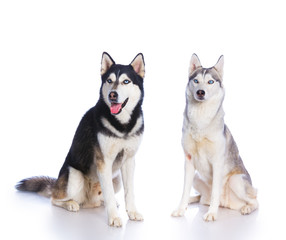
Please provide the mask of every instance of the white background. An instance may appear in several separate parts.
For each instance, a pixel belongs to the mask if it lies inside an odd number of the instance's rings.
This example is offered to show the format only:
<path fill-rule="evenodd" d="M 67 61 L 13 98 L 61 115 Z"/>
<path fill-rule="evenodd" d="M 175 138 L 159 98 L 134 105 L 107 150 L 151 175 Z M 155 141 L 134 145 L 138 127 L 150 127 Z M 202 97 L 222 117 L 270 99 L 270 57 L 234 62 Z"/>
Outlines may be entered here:
<path fill-rule="evenodd" d="M 285 68 L 286 40 L 285 29 L 286 15 L 283 1 L 151 1 L 0 1 L 0 97 L 1 115 L 0 119 L 1 203 L 1 235 L 8 239 L 211 239 L 285 239 L 285 163 Z M 118 194 L 119 210 L 123 220 L 123 229 L 114 229 L 107 226 L 107 217 L 103 208 L 72 213 L 50 205 L 49 200 L 36 195 L 16 192 L 14 186 L 17 181 L 35 175 L 47 175 L 56 177 L 68 151 L 76 128 L 83 114 L 97 102 L 100 84 L 100 63 L 102 51 L 107 51 L 117 63 L 129 64 L 138 52 L 144 53 L 146 68 L 144 111 L 146 128 L 143 142 L 137 155 L 135 180 L 137 206 L 146 219 L 143 223 L 129 222 L 124 209 L 123 190 Z M 203 66 L 209 67 L 215 64 L 221 54 L 225 55 L 225 70 L 224 85 L 226 89 L 224 108 L 226 113 L 225 120 L 233 134 L 245 164 L 253 179 L 253 183 L 258 189 L 259 210 L 248 216 L 242 216 L 237 212 L 220 208 L 218 222 L 206 224 L 201 218 L 208 208 L 197 204 L 190 206 L 184 218 L 171 218 L 170 214 L 176 207 L 182 194 L 184 158 L 180 143 L 189 61 L 193 52 L 198 54 Z"/>

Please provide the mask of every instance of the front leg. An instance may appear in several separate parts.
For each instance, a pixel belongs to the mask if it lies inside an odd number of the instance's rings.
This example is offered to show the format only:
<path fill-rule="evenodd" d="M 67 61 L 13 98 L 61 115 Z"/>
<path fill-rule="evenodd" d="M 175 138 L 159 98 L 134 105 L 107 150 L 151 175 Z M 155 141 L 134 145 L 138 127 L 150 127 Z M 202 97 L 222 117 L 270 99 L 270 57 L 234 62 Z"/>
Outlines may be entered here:
<path fill-rule="evenodd" d="M 110 226 L 121 227 L 122 225 L 122 221 L 118 215 L 117 206 L 115 196 L 112 179 L 112 165 L 113 161 L 109 161 L 107 160 L 101 165 L 100 169 L 97 170 L 97 172 L 101 186 L 102 191 L 103 193 L 104 201 L 107 211 L 108 217 L 108 221 Z"/>
<path fill-rule="evenodd" d="M 184 215 L 188 205 L 190 194 L 191 188 L 193 184 L 193 180 L 195 175 L 195 169 L 191 157 L 192 156 L 187 154 L 186 157 L 185 163 L 185 167 L 184 186 L 183 193 L 179 207 L 174 211 L 173 210 L 172 216 L 175 217 L 179 217 Z"/>
<path fill-rule="evenodd" d="M 205 221 L 215 221 L 217 218 L 217 214 L 220 203 L 220 197 L 222 185 L 222 172 L 223 164 L 221 164 L 223 157 L 218 157 L 220 158 L 216 158 L 213 165 L 213 177 L 212 184 L 211 199 L 210 206 L 207 213 L 203 217 Z"/>
<path fill-rule="evenodd" d="M 125 203 L 126 211 L 128 215 L 130 220 L 141 221 L 143 220 L 143 216 L 138 212 L 135 205 L 134 196 L 134 176 L 135 162 L 134 158 L 128 158 L 123 164 L 121 168 L 121 172 L 123 183 L 125 195 Z"/>

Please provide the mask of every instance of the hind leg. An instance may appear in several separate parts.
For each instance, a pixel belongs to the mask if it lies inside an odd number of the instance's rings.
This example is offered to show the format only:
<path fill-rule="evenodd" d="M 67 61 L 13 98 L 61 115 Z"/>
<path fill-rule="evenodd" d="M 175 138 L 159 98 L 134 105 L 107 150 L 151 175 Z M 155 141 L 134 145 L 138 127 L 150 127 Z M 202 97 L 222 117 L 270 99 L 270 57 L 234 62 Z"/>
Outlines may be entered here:
<path fill-rule="evenodd" d="M 58 179 L 54 189 L 53 191 L 52 198 L 51 200 L 53 205 L 64 208 L 65 209 L 69 211 L 77 212 L 80 208 L 80 204 L 84 202 L 85 198 L 85 190 L 84 192 L 85 181 L 83 176 L 81 172 L 71 167 L 69 167 L 66 172 L 61 175 Z"/>
<path fill-rule="evenodd" d="M 210 205 L 211 197 L 211 188 L 206 182 L 202 180 L 198 174 L 197 172 L 194 179 L 193 187 L 194 185 L 195 190 L 199 192 L 200 196 L 200 198 L 199 199 L 195 197 L 191 197 L 190 200 L 196 200 L 198 199 L 201 204 L 206 205 Z"/>
<path fill-rule="evenodd" d="M 104 204 L 104 200 L 101 187 L 99 182 L 94 183 L 93 181 L 93 183 L 89 183 L 90 186 L 88 190 L 87 191 L 87 196 L 88 196 L 86 200 L 82 205 L 82 208 L 94 208 L 99 207 Z M 119 173 L 115 178 L 112 179 L 114 191 L 115 193 L 119 192 L 119 191 L 121 187 L 121 177 Z M 118 206 L 119 206 L 118 202 L 117 205 Z"/>
<path fill-rule="evenodd" d="M 197 195 L 195 196 L 191 196 L 189 199 L 188 205 L 189 204 L 200 202 L 201 196 L 202 195 Z"/>
<path fill-rule="evenodd" d="M 103 198 L 103 196 L 100 184 L 99 182 L 93 183 L 95 182 L 90 182 L 88 183 L 89 187 L 87 189 L 86 194 L 87 196 L 85 201 L 82 205 L 82 208 L 93 208 L 100 207 L 104 201 Z"/>
<path fill-rule="evenodd" d="M 80 207 L 78 203 L 76 201 L 72 200 L 63 201 L 61 200 L 52 199 L 52 204 L 56 206 L 61 207 L 67 210 L 72 212 L 76 212 L 79 211 Z"/>
<path fill-rule="evenodd" d="M 254 189 L 247 179 L 243 178 L 246 176 L 243 174 L 238 174 L 232 176 L 229 181 L 229 186 L 230 188 L 237 198 L 231 197 L 230 202 L 230 208 L 240 210 L 241 214 L 246 215 L 244 214 L 249 214 L 258 208 L 258 202 L 256 198 L 257 197 L 257 193 L 256 189 Z"/>

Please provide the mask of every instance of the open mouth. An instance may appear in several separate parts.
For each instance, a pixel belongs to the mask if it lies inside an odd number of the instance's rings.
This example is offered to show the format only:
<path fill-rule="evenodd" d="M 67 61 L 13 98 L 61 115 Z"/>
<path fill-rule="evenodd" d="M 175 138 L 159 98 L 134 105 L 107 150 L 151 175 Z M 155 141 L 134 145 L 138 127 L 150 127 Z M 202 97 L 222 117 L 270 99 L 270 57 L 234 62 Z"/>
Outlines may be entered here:
<path fill-rule="evenodd" d="M 110 110 L 111 114 L 116 115 L 120 113 L 127 103 L 128 102 L 128 98 L 122 103 L 111 103 Z"/>

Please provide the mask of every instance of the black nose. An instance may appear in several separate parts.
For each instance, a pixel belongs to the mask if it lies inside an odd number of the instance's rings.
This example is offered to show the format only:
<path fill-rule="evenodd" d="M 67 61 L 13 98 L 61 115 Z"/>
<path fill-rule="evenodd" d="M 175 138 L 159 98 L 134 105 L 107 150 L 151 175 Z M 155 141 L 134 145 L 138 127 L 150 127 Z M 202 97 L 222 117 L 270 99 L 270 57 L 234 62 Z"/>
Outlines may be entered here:
<path fill-rule="evenodd" d="M 109 94 L 109 100 L 115 102 L 117 101 L 118 97 L 118 93 L 114 91 L 111 91 Z"/>
<path fill-rule="evenodd" d="M 204 97 L 205 95 L 205 91 L 203 90 L 198 90 L 197 92 L 197 96 L 200 98 Z"/>

